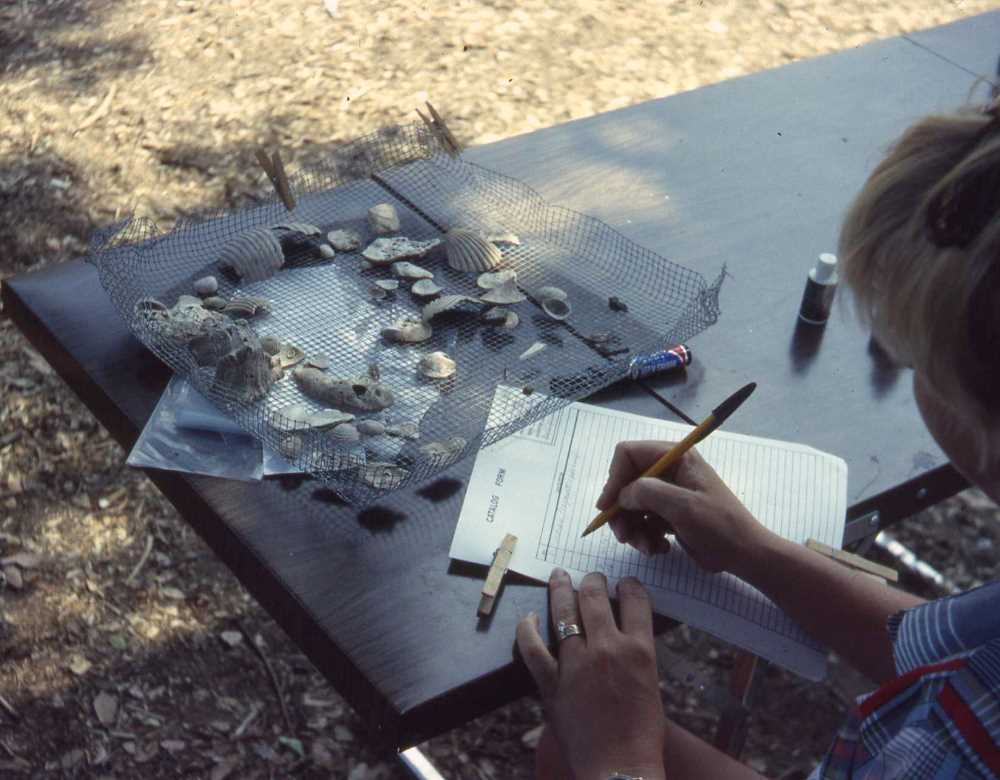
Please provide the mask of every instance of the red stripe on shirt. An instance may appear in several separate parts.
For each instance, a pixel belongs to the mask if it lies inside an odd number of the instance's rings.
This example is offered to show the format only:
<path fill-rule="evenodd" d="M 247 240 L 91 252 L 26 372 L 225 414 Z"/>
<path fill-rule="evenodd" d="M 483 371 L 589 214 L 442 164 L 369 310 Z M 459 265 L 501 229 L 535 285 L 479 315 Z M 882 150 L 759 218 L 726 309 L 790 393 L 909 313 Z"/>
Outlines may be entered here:
<path fill-rule="evenodd" d="M 1000 750 L 989 734 L 980 722 L 977 716 L 955 690 L 951 683 L 945 683 L 938 695 L 938 700 L 944 710 L 954 723 L 970 747 L 976 752 L 991 771 L 996 775 L 1000 775 Z"/>
<path fill-rule="evenodd" d="M 937 672 L 958 669 L 966 663 L 964 657 L 939 663 L 917 667 L 902 675 L 895 678 L 884 684 L 859 705 L 859 712 L 862 719 L 867 718 L 871 713 L 890 701 L 923 676 Z"/>

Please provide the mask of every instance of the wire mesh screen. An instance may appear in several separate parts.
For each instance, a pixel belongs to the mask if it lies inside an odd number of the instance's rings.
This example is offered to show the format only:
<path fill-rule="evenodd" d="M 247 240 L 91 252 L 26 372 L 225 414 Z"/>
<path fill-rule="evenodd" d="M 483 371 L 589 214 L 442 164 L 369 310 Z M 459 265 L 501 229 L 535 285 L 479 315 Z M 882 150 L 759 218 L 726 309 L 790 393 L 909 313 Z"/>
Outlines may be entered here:
<path fill-rule="evenodd" d="M 133 218 L 107 229 L 95 239 L 91 258 L 108 293 L 128 325 L 149 348 L 260 441 L 319 478 L 352 503 L 363 504 L 404 485 L 424 482 L 459 460 L 560 408 L 625 377 L 631 357 L 687 340 L 716 321 L 722 274 L 713 282 L 640 247 L 597 220 L 549 204 L 522 183 L 449 155 L 424 126 L 412 125 L 381 130 L 342 147 L 327 166 L 291 177 L 297 204 L 292 214 L 276 199 L 256 207 L 184 221 L 163 235 L 150 222 Z M 413 263 L 430 272 L 443 294 L 473 298 L 429 321 L 431 337 L 419 343 L 396 343 L 382 333 L 404 319 L 420 320 L 427 301 L 413 294 L 409 278 L 389 292 L 374 285 L 396 278 L 390 265 L 371 265 L 361 255 L 376 237 L 367 214 L 372 205 L 393 204 L 401 222 L 393 234 L 417 241 L 440 240 L 449 229 L 463 228 L 494 239 L 502 255 L 498 268 L 516 272 L 516 289 L 525 299 L 503 307 L 517 318 L 485 320 L 477 274 L 451 269 L 441 243 Z M 330 406 L 305 393 L 300 370 L 308 363 L 325 378 L 358 388 L 377 385 L 391 396 L 391 404 L 370 410 L 343 408 L 356 419 L 333 426 L 315 424 L 315 415 Z M 226 272 L 220 259 L 238 236 L 254 228 L 270 229 L 281 237 L 282 267 L 258 282 Z M 232 355 L 204 354 L 204 332 L 228 326 L 229 346 L 248 360 L 237 367 L 252 372 L 260 392 L 252 392 L 231 377 Z M 253 362 L 267 341 L 300 349 L 307 361 L 284 373 Z M 453 375 L 431 379 L 419 370 L 422 357 L 440 350 L 456 363 Z M 333 230 L 350 230 L 362 238 L 358 248 L 332 252 L 326 237 Z M 566 304 L 557 320 L 543 309 L 540 290 L 561 289 Z M 194 282 L 211 274 L 219 286 L 209 300 L 194 297 Z M 255 302 L 250 311 L 231 312 L 218 306 L 239 300 Z"/>

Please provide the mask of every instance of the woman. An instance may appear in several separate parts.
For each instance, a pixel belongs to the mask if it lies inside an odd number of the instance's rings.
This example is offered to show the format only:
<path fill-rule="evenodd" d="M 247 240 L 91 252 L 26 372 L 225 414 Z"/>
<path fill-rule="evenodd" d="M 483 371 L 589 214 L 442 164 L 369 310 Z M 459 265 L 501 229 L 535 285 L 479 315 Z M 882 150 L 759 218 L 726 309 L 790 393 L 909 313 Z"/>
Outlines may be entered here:
<path fill-rule="evenodd" d="M 598 506 L 601 510 L 615 501 L 632 513 L 611 525 L 618 539 L 652 555 L 666 547 L 662 524 L 635 519 L 645 514 L 669 519 L 678 539 L 703 568 L 736 574 L 765 593 L 815 637 L 882 687 L 859 699 L 813 778 L 943 778 L 1000 777 L 1000 581 L 955 597 L 927 603 L 780 538 L 758 523 L 695 451 L 690 452 L 667 479 L 637 478 L 669 445 L 658 442 L 624 442 L 617 447 Z M 854 201 L 842 229 L 839 251 L 843 276 L 874 336 L 900 364 L 912 367 L 914 396 L 927 427 L 957 469 L 995 501 L 1000 501 L 1000 102 L 986 109 L 926 118 L 906 131 Z M 610 777 L 673 778 L 754 778 L 760 776 L 664 718 L 659 699 L 650 607 L 644 588 L 634 579 L 619 583 L 620 626 L 615 624 L 603 575 L 586 575 L 576 596 L 568 577 L 557 569 L 550 580 L 551 623 L 581 626 L 582 632 L 562 639 L 555 658 L 542 641 L 536 614 L 518 625 L 517 643 L 545 701 L 548 727 L 538 750 L 539 776 L 602 780 Z"/>

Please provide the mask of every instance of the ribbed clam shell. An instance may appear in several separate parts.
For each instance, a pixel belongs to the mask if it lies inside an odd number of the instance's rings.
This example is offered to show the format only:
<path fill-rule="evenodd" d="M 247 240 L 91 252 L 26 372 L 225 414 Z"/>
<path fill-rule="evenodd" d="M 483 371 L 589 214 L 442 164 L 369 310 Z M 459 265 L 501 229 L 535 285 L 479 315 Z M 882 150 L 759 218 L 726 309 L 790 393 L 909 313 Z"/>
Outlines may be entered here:
<path fill-rule="evenodd" d="M 508 305 L 523 301 L 527 298 L 518 288 L 515 280 L 509 279 L 501 285 L 490 290 L 482 296 L 480 300 L 493 304 Z"/>
<path fill-rule="evenodd" d="M 230 269 L 243 280 L 252 282 L 261 281 L 270 277 L 284 265 L 284 257 L 280 243 L 274 232 L 265 228 L 253 228 L 234 237 L 223 246 L 219 254 L 219 262 L 222 267 Z"/>
<path fill-rule="evenodd" d="M 454 375 L 456 370 L 456 362 L 445 353 L 441 351 L 435 351 L 422 356 L 418 364 L 418 369 L 422 375 L 434 379 L 446 379 Z"/>
<path fill-rule="evenodd" d="M 444 238 L 448 264 L 453 269 L 465 272 L 480 272 L 489 271 L 497 267 L 502 259 L 502 252 L 493 244 L 474 231 L 462 229 L 454 229 L 447 232 Z"/>

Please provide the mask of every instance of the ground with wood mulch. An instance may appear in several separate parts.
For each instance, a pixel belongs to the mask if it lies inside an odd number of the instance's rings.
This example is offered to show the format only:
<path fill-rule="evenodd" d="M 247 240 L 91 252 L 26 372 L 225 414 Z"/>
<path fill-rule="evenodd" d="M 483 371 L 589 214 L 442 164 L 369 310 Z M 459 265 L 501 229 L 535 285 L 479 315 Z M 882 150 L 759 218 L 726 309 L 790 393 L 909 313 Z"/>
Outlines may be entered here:
<path fill-rule="evenodd" d="M 135 211 L 168 229 L 176 218 L 210 208 L 235 208 L 256 202 L 268 186 L 252 155 L 259 143 L 280 146 L 293 167 L 321 160 L 335 145 L 386 124 L 414 119 L 413 109 L 429 96 L 463 142 L 478 144 L 991 9 L 992 1 L 823 2 L 812 0 L 738 2 L 513 0 L 449 3 L 253 0 L 212 3 L 187 0 L 12 0 L 0 6 L 0 278 L 82 255 L 94 229 Z M 369 747 L 353 713 L 143 477 L 125 468 L 123 452 L 8 321 L 0 319 L 0 682 L 0 777 L 403 778 L 397 762 Z M 859 682 L 836 664 L 832 683 L 815 686 L 770 669 L 762 701 L 752 720 L 746 758 L 769 775 L 802 776 L 821 753 Z M 528 778 L 541 709 L 526 699 L 432 741 L 424 748 L 447 778 Z M 993 576 L 998 526 L 994 508 L 971 491 L 914 520 L 900 536 L 963 587 Z M 683 628 L 662 640 L 663 694 L 669 713 L 700 734 L 710 735 L 725 697 L 717 686 L 734 660 L 729 649 Z"/>

